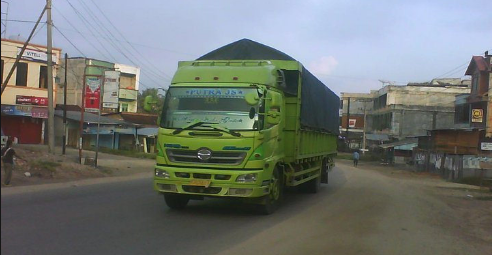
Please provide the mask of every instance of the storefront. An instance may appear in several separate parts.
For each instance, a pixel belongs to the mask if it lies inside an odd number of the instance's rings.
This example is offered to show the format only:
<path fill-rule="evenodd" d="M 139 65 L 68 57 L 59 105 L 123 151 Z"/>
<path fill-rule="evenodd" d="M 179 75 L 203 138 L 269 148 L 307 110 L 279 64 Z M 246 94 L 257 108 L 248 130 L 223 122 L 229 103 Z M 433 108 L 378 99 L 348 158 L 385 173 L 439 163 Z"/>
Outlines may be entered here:
<path fill-rule="evenodd" d="M 43 142 L 43 133 L 45 122 L 48 116 L 48 111 L 47 107 L 30 105 L 1 105 L 1 128 L 5 135 L 10 137 L 15 140 L 20 144 L 39 144 Z"/>

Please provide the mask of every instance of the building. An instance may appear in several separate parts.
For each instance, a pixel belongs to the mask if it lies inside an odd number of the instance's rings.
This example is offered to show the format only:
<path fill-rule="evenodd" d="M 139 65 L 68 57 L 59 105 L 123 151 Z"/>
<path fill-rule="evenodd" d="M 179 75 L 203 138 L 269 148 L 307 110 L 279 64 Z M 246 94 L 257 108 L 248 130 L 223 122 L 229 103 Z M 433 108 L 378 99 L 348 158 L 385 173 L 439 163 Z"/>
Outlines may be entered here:
<path fill-rule="evenodd" d="M 135 113 L 138 109 L 137 110 L 138 103 L 137 101 L 139 88 L 140 68 L 121 64 L 115 64 L 115 70 L 120 72 L 118 105 L 119 109 L 119 112 L 131 112 Z"/>
<path fill-rule="evenodd" d="M 419 168 L 440 173 L 444 178 L 452 180 L 469 177 L 492 177 L 492 137 L 490 115 L 491 104 L 489 95 L 491 80 L 491 57 L 486 51 L 485 56 L 473 56 L 467 69 L 465 75 L 471 75 L 471 93 L 455 95 L 455 124 L 454 128 L 435 129 L 429 131 L 429 135 L 419 137 L 418 147 L 415 151 L 414 156 L 416 164 Z"/>
<path fill-rule="evenodd" d="M 1 127 L 5 135 L 12 137 L 22 144 L 38 144 L 44 142 L 44 132 L 48 117 L 47 60 L 47 47 L 42 45 L 33 44 L 29 44 L 23 54 L 18 66 L 9 80 L 6 88 L 1 97 Z M 5 39 L 1 39 L 1 79 L 3 83 L 6 78 L 23 46 L 24 42 Z M 56 77 L 59 71 L 59 61 L 62 49 L 57 48 L 53 48 L 53 54 L 52 58 L 54 66 L 53 71 L 53 76 Z M 54 90 L 53 92 L 55 103 L 58 98 L 58 90 L 53 77 L 53 82 Z"/>
<path fill-rule="evenodd" d="M 101 106 L 104 113 L 128 112 L 137 112 L 137 99 L 139 86 L 140 68 L 121 64 L 117 64 L 105 61 L 87 58 L 77 57 L 68 59 L 67 86 L 67 105 L 77 105 L 82 108 L 83 95 L 82 90 L 85 84 L 85 110 L 89 112 L 97 112 Z M 63 104 L 63 97 L 59 97 L 56 104 Z M 102 97 L 103 103 L 99 102 Z M 61 64 L 64 66 L 64 59 Z"/>
<path fill-rule="evenodd" d="M 373 108 L 373 94 L 369 93 L 346 93 L 342 92 L 340 99 L 340 135 L 343 139 L 343 143 L 339 147 L 347 149 L 359 149 L 364 148 L 364 139 L 365 141 L 364 131 L 367 125 L 371 125 L 370 119 L 367 118 L 367 113 L 371 112 Z"/>
<path fill-rule="evenodd" d="M 454 127 L 455 109 L 455 100 L 458 95 L 469 93 L 470 89 L 466 81 L 462 81 L 459 79 L 437 79 L 427 83 L 410 83 L 405 86 L 400 86 L 390 85 L 372 93 L 374 97 L 373 108 L 369 115 L 371 121 L 371 125 L 367 132 L 382 134 L 386 134 L 392 138 L 400 140 L 409 137 L 414 137 L 426 135 L 428 130 L 437 129 L 450 128 Z"/>

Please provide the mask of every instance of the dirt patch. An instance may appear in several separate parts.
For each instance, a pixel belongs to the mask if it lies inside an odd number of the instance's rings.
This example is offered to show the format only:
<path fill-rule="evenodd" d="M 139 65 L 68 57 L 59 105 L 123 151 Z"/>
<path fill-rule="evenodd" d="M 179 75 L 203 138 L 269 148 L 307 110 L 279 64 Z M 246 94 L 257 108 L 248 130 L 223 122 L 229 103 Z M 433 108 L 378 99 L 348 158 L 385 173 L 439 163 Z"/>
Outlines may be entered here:
<path fill-rule="evenodd" d="M 109 176 L 111 173 L 111 169 L 97 169 L 90 166 L 82 165 L 78 164 L 78 158 L 72 156 L 54 155 L 49 154 L 45 151 L 41 150 L 33 150 L 24 148 L 14 147 L 16 153 L 24 160 L 16 159 L 11 184 L 15 186 L 62 182 L 83 179 Z M 4 174 L 2 171 L 2 184 L 4 179 Z"/>
<path fill-rule="evenodd" d="M 479 246 L 488 246 L 492 241 L 492 193 L 485 187 L 481 189 L 477 186 L 463 184 L 451 182 L 442 179 L 440 175 L 434 173 L 424 172 L 416 172 L 412 169 L 405 166 L 400 167 L 386 166 L 375 163 L 366 162 L 359 165 L 357 170 L 366 171 L 375 171 L 392 178 L 408 180 L 411 185 L 417 187 L 422 190 L 427 194 L 445 203 L 452 210 L 438 211 L 435 212 L 434 222 L 447 229 L 455 235 Z M 340 160 L 338 163 L 345 165 L 351 164 L 351 162 Z"/>

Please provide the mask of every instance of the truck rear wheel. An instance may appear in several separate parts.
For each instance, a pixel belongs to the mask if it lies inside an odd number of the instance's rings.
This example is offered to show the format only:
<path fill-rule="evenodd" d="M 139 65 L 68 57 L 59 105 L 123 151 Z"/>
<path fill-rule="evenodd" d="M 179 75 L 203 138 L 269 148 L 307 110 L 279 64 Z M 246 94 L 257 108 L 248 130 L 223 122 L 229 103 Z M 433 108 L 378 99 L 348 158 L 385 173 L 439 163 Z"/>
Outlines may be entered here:
<path fill-rule="evenodd" d="M 276 167 L 273 172 L 272 177 L 270 184 L 270 191 L 269 195 L 265 196 L 264 203 L 259 205 L 259 212 L 262 214 L 269 215 L 276 211 L 282 201 L 284 188 L 284 183 L 283 176 L 280 171 L 278 167 Z"/>
<path fill-rule="evenodd" d="M 165 198 L 166 205 L 172 209 L 178 209 L 176 210 L 184 209 L 188 203 L 190 198 L 186 195 L 170 193 L 165 193 L 164 196 L 164 200 Z"/>

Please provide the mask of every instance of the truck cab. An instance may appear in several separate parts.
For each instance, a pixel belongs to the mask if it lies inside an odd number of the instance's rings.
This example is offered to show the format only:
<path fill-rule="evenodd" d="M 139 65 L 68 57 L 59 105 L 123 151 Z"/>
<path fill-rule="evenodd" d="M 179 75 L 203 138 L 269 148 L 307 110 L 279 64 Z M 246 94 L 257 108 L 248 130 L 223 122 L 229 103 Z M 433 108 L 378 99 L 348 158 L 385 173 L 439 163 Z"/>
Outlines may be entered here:
<path fill-rule="evenodd" d="M 202 196 L 249 198 L 253 202 L 275 207 L 282 188 L 282 174 L 278 164 L 284 159 L 283 132 L 285 117 L 283 91 L 277 86 L 282 86 L 281 71 L 269 61 L 194 61 L 190 62 L 180 62 L 179 67 L 167 92 L 160 120 L 158 140 L 158 152 L 155 169 L 154 189 L 165 194 L 165 202 L 172 208 L 183 208 L 190 198 Z"/>

